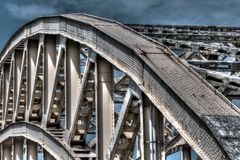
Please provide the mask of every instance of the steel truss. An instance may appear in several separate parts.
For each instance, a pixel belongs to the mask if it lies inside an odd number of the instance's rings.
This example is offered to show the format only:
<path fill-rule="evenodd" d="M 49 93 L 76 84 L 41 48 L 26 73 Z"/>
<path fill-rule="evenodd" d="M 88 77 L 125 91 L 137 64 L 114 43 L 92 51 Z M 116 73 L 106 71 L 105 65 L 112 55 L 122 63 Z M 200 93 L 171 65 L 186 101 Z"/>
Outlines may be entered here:
<path fill-rule="evenodd" d="M 129 159 L 164 160 L 168 154 L 182 150 L 184 159 L 190 159 L 191 149 L 192 147 L 201 159 L 239 159 L 239 151 L 234 149 L 239 139 L 238 131 L 240 114 L 238 108 L 220 93 L 234 94 L 232 90 L 225 92 L 229 88 L 237 87 L 238 81 L 233 78 L 215 85 L 216 89 L 209 84 L 205 79 L 210 80 L 212 76 L 216 79 L 223 79 L 221 74 L 209 70 L 211 66 L 228 65 L 236 67 L 235 63 L 213 61 L 209 61 L 209 54 L 195 54 L 196 50 L 200 52 L 201 47 L 190 49 L 179 57 L 164 45 L 174 44 L 172 50 L 177 49 L 184 51 L 183 42 L 162 39 L 163 45 L 117 22 L 83 14 L 71 14 L 39 18 L 26 24 L 13 35 L 2 52 L 0 62 L 0 94 L 1 124 L 2 128 L 0 132 L 1 154 L 2 159 L 22 159 L 23 149 L 27 147 L 27 158 L 36 160 L 37 152 L 42 151 L 45 159 Z M 231 68 L 231 72 L 235 74 L 236 70 Z M 199 76 L 198 71 L 203 77 Z"/>

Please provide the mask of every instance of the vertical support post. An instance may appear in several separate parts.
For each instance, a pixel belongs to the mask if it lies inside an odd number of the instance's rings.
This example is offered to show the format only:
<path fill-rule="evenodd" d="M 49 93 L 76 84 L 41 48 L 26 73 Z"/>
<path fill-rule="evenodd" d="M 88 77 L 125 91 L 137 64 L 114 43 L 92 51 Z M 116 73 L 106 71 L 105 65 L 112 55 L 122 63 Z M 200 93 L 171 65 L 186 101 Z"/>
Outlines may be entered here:
<path fill-rule="evenodd" d="M 0 144 L 0 159 L 2 160 L 3 159 L 2 155 L 3 156 L 2 144 Z"/>
<path fill-rule="evenodd" d="M 3 150 L 3 143 L 0 144 L 1 155 L 0 159 L 3 160 L 3 155 L 4 157 Z"/>
<path fill-rule="evenodd" d="M 97 152 L 98 158 L 99 160 L 103 160 L 107 150 L 114 128 L 114 122 L 113 118 L 114 114 L 113 108 L 112 89 L 113 76 L 112 73 L 112 65 L 107 61 L 99 56 L 98 58 L 97 65 L 98 86 L 97 93 L 97 129 L 98 127 L 97 134 Z"/>
<path fill-rule="evenodd" d="M 190 146 L 186 144 L 187 145 L 183 145 L 182 148 L 182 160 L 191 160 L 191 147 Z"/>
<path fill-rule="evenodd" d="M 6 140 L 8 141 L 3 142 L 2 146 L 3 154 L 3 160 L 12 160 L 12 144 L 10 140 Z"/>
<path fill-rule="evenodd" d="M 15 103 L 17 103 L 17 99 L 16 101 L 18 94 L 18 93 L 20 89 L 20 87 L 19 87 L 21 82 L 21 78 L 20 80 L 21 75 L 22 59 L 23 51 L 19 50 L 15 50 L 14 59 L 14 103 L 15 107 L 19 106 Z M 14 108 L 14 112 L 16 109 L 17 108 Z"/>
<path fill-rule="evenodd" d="M 153 115 L 155 112 L 156 121 L 155 126 L 156 142 L 156 150 L 157 152 L 156 151 L 157 156 L 156 154 L 157 159 L 164 160 L 165 160 L 165 152 L 164 143 L 165 145 L 164 136 L 164 117 L 160 111 L 154 106 L 154 110 Z"/>
<path fill-rule="evenodd" d="M 145 142 L 144 137 L 144 125 L 143 110 L 143 104 L 142 102 L 139 108 L 140 112 L 140 130 L 139 128 L 140 132 L 139 130 L 140 136 L 140 148 L 141 156 L 141 160 L 144 160 L 145 151 L 144 150 L 144 140 Z M 142 97 L 141 95 L 141 100 L 143 101 Z"/>
<path fill-rule="evenodd" d="M 131 159 L 135 160 L 138 160 L 140 155 L 138 155 L 139 147 L 139 135 L 137 135 L 135 141 L 134 149 L 133 154 L 133 158 Z"/>
<path fill-rule="evenodd" d="M 26 113 L 25 117 L 26 121 L 29 121 L 29 115 L 31 111 L 32 105 L 32 101 L 34 93 L 34 89 L 36 84 L 35 83 L 37 78 L 36 76 L 38 64 L 37 62 L 39 61 L 39 54 L 41 53 L 38 53 L 39 45 L 39 41 L 35 40 L 29 40 L 28 43 L 28 48 L 27 63 L 28 67 L 27 68 L 27 88 L 26 92 L 27 98 Z"/>
<path fill-rule="evenodd" d="M 3 70 L 4 68 L 3 65 L 0 69 L 1 72 L 0 77 L 0 112 L 1 110 L 2 114 L 0 114 L 0 121 L 3 122 L 3 117 L 4 109 L 3 111 L 4 105 L 4 75 Z M 2 126 L 2 125 L 0 122 L 0 130 Z M 1 143 L 0 146 L 0 150 L 2 151 L 1 147 Z"/>
<path fill-rule="evenodd" d="M 66 111 L 66 129 L 69 130 L 75 123 L 74 121 L 73 123 L 74 115 L 77 107 L 78 101 L 78 99 L 80 91 L 80 48 L 79 43 L 75 42 L 71 40 L 67 40 L 66 51 L 66 86 L 65 90 L 66 96 L 65 94 L 66 100 L 66 107 L 65 105 Z"/>
<path fill-rule="evenodd" d="M 23 160 L 23 145 L 24 139 L 22 138 L 14 138 L 14 150 L 13 157 L 14 155 L 14 160 Z"/>
<path fill-rule="evenodd" d="M 3 144 L 0 144 L 0 159 L 2 160 L 3 159 L 2 154 L 3 156 L 2 145 Z"/>
<path fill-rule="evenodd" d="M 37 143 L 33 142 L 29 140 L 27 140 L 27 159 L 30 160 L 37 160 L 38 154 L 38 148 Z"/>
<path fill-rule="evenodd" d="M 9 90 L 10 82 L 10 78 L 9 80 L 11 65 L 7 64 L 4 64 L 3 68 L 4 72 L 4 83 L 3 81 L 4 85 L 3 98 L 3 115 L 2 126 L 2 130 L 5 126 L 7 117 L 7 112 L 8 98 Z"/>
<path fill-rule="evenodd" d="M 23 72 L 24 64 L 24 57 L 25 59 L 24 53 L 26 51 L 19 50 L 15 50 L 14 59 L 14 82 L 13 86 L 14 88 L 14 92 L 13 99 L 14 97 L 13 105 L 14 103 L 13 110 L 13 121 L 14 123 L 16 119 L 18 114 L 19 106 L 20 97 L 21 87 L 22 77 L 24 70 Z"/>
<path fill-rule="evenodd" d="M 45 150 L 44 149 L 43 154 L 44 158 L 42 159 L 47 160 L 55 160 L 55 158 Z"/>
<path fill-rule="evenodd" d="M 144 149 L 145 153 L 144 158 L 145 159 L 153 160 L 152 153 L 152 135 L 151 131 L 152 126 L 151 115 L 151 102 L 145 97 L 144 96 L 144 100 L 143 104 L 144 102 L 143 112 L 144 116 L 143 114 L 144 122 L 143 120 L 144 124 L 144 138 L 145 142 Z"/>
<path fill-rule="evenodd" d="M 145 141 L 144 150 L 144 159 L 151 160 L 165 160 L 164 147 L 164 121 L 163 116 L 157 108 L 145 97 L 144 98 L 143 116 L 144 122 L 144 137 Z"/>
<path fill-rule="evenodd" d="M 44 86 L 44 90 L 43 95 L 44 93 L 43 114 L 44 114 L 43 121 L 43 125 L 45 125 L 48 123 L 47 120 L 47 111 L 51 109 L 49 108 L 48 107 L 48 106 L 51 107 L 50 102 L 51 104 L 52 97 L 50 97 L 51 91 L 50 86 L 53 86 L 54 80 L 54 76 L 55 75 L 51 74 L 55 72 L 56 58 L 56 37 L 53 35 L 46 35 L 45 39 L 44 48 Z"/>

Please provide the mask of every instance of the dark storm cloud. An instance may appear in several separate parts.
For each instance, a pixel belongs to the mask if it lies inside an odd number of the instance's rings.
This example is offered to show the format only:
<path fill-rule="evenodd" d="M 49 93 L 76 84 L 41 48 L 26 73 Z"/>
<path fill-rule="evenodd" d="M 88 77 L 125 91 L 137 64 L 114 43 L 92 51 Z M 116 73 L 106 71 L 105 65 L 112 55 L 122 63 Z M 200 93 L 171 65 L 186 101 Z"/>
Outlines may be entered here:
<path fill-rule="evenodd" d="M 100 16 L 116 19 L 125 23 L 154 23 L 175 24 L 212 25 L 240 25 L 240 13 L 238 7 L 240 5 L 240 1 L 236 0 L 217 0 L 207 0 L 203 1 L 197 0 L 50 0 L 20 0 L 13 0 L 11 1 L 6 1 L 5 8 L 9 13 L 16 18 L 24 19 L 28 19 L 36 16 L 50 14 L 62 13 L 83 12 Z"/>
<path fill-rule="evenodd" d="M 50 6 L 49 6 L 34 4 L 20 5 L 9 3 L 4 7 L 11 13 L 12 17 L 13 16 L 20 19 L 29 19 L 27 18 L 32 17 L 45 14 L 52 14 L 57 12 L 58 11 L 54 8 Z"/>

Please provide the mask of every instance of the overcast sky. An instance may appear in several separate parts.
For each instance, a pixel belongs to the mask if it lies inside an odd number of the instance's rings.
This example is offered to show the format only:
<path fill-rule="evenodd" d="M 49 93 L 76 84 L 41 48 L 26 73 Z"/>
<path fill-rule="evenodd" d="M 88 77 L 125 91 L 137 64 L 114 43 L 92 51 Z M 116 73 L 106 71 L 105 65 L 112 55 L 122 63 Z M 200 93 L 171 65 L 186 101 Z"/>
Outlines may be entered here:
<path fill-rule="evenodd" d="M 123 23 L 162 24 L 177 24 L 200 25 L 217 25 L 240 26 L 240 0 L 0 0 L 0 21 L 1 19 L 0 28 L 0 50 L 12 33 L 23 24 L 37 16 L 50 14 L 65 13 L 82 12 L 117 20 Z"/>

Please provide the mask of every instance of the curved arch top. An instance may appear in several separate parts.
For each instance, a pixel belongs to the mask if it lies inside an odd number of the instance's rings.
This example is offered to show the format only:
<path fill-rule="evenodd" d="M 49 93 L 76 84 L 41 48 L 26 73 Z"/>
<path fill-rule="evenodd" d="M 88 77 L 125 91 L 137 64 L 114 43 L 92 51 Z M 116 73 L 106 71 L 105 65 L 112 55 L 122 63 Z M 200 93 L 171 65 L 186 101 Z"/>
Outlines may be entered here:
<path fill-rule="evenodd" d="M 96 17 L 83 14 L 69 14 L 38 18 L 26 24 L 22 27 L 13 35 L 4 48 L 1 55 L 0 65 L 2 65 L 14 48 L 16 48 L 24 40 L 40 34 L 54 34 L 63 36 L 90 47 L 100 55 L 129 75 L 139 86 L 142 90 L 164 115 L 176 128 L 184 138 L 195 150 L 200 155 L 202 159 L 235 159 L 239 154 L 237 150 L 233 149 L 236 146 L 228 147 L 229 143 L 234 144 L 231 140 L 240 138 L 236 133 L 232 137 L 226 128 L 236 126 L 234 131 L 239 130 L 240 116 L 238 109 L 230 102 L 196 73 L 165 46 L 151 39 L 140 34 L 117 22 Z M 224 134 L 220 133 L 219 129 L 224 131 Z M 228 124 L 223 123 L 227 120 Z"/>
<path fill-rule="evenodd" d="M 1 143 L 9 138 L 18 137 L 23 137 L 37 143 L 50 153 L 51 153 L 54 158 L 60 160 L 64 160 L 66 159 L 73 160 L 77 158 L 73 156 L 73 154 L 69 149 L 58 141 L 43 129 L 40 126 L 26 122 L 19 122 L 8 125 L 7 127 L 0 131 L 0 143 Z"/>

